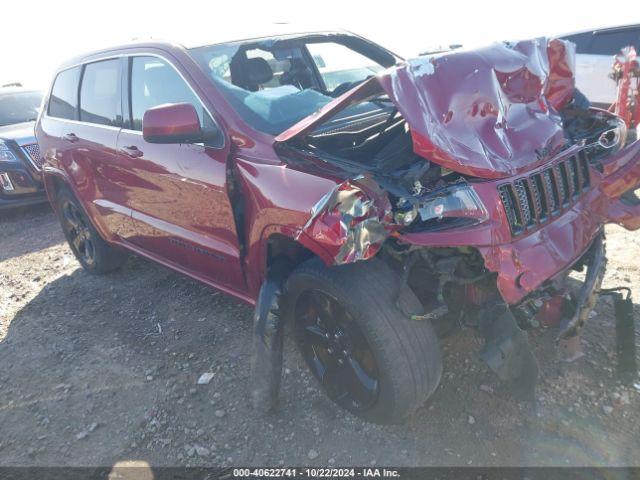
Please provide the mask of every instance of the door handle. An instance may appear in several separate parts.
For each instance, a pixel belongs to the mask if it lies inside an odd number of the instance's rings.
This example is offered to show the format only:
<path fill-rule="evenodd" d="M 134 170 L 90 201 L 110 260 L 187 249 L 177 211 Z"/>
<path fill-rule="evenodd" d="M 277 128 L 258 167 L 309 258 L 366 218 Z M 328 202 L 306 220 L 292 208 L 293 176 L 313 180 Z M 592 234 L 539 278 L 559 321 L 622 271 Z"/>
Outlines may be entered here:
<path fill-rule="evenodd" d="M 67 141 L 73 143 L 77 142 L 79 139 L 79 138 L 76 134 L 72 133 L 68 133 L 64 135 L 63 136 L 62 138 Z"/>
<path fill-rule="evenodd" d="M 133 146 L 128 146 L 120 147 L 119 151 L 124 154 L 132 158 L 139 158 L 143 156 L 144 155 L 143 151 L 139 150 L 135 145 L 131 145 Z"/>

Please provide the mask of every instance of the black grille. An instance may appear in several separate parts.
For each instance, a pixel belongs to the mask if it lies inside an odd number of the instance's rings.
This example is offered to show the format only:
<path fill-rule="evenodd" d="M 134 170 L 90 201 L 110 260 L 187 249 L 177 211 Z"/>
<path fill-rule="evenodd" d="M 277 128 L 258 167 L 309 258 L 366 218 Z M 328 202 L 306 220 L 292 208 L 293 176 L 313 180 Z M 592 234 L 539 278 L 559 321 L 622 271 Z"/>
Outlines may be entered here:
<path fill-rule="evenodd" d="M 573 204 L 590 185 L 589 168 L 585 154 L 581 153 L 567 158 L 552 167 L 527 177 L 517 179 L 511 183 L 502 185 L 498 187 L 500 197 L 507 216 L 512 234 L 517 235 L 522 233 L 528 229 L 549 221 L 552 216 L 556 215 L 563 209 Z"/>
<path fill-rule="evenodd" d="M 33 143 L 35 144 L 30 144 L 22 146 L 23 150 L 33 165 L 37 170 L 40 170 L 42 166 L 42 159 L 39 147 L 37 143 Z"/>

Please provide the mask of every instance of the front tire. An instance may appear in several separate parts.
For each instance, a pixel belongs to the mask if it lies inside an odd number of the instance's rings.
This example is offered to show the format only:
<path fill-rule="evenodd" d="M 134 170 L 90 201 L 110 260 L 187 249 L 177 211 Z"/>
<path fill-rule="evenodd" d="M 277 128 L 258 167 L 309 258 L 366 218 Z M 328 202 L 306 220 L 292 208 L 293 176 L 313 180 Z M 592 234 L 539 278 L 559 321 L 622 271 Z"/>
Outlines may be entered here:
<path fill-rule="evenodd" d="M 85 213 L 79 202 L 69 190 L 63 188 L 57 194 L 57 211 L 62 228 L 70 248 L 79 262 L 85 270 L 93 274 L 103 274 L 118 269 L 123 265 L 127 258 L 126 254 L 111 247 L 103 240 Z"/>
<path fill-rule="evenodd" d="M 437 337 L 429 321 L 410 320 L 396 306 L 397 294 L 400 277 L 385 263 L 377 259 L 329 268 L 317 259 L 312 259 L 299 266 L 288 278 L 286 288 L 286 315 L 293 322 L 296 340 L 305 361 L 332 401 L 364 420 L 383 424 L 400 422 L 422 405 L 435 390 L 440 380 L 442 369 L 441 354 Z M 410 290 L 403 295 L 403 307 L 420 311 L 422 306 Z"/>

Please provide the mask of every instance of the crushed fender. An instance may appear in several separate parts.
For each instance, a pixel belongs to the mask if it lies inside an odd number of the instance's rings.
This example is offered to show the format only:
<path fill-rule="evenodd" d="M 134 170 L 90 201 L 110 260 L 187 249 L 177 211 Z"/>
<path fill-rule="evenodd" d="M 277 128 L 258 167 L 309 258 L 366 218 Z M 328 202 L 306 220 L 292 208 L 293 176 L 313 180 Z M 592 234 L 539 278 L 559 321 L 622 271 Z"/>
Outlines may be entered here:
<path fill-rule="evenodd" d="M 283 331 L 284 330 L 280 315 L 284 281 L 289 270 L 288 266 L 283 262 L 274 264 L 270 269 L 260 290 L 254 313 L 250 384 L 251 396 L 253 407 L 263 414 L 277 408 L 282 368 Z"/>
<path fill-rule="evenodd" d="M 393 222 L 391 206 L 387 196 L 376 183 L 363 177 L 339 183 L 333 189 L 320 199 L 312 209 L 310 218 L 295 239 L 306 246 L 310 239 L 321 246 L 334 261 L 338 265 L 372 258 L 378 251 L 382 244 L 397 227 Z"/>

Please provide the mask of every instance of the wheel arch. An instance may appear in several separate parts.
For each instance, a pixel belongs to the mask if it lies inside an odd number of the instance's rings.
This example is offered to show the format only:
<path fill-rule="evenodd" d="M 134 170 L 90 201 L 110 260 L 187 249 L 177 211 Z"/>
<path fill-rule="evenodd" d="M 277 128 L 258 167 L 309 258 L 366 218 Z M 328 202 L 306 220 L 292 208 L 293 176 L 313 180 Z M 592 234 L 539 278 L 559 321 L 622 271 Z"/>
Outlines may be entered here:
<path fill-rule="evenodd" d="M 48 168 L 44 171 L 43 180 L 45 190 L 51 206 L 55 213 L 59 215 L 58 208 L 58 197 L 61 190 L 68 189 L 75 198 L 89 220 L 102 238 L 106 240 L 112 239 L 105 226 L 101 221 L 95 209 L 90 206 L 86 205 L 70 177 L 62 170 L 52 168 Z"/>
<path fill-rule="evenodd" d="M 43 181 L 46 193 L 50 204 L 53 210 L 57 213 L 57 200 L 59 192 L 63 188 L 67 188 L 73 192 L 77 196 L 68 178 L 64 172 L 56 170 L 46 169 L 43 175 Z"/>
<path fill-rule="evenodd" d="M 247 279 L 251 290 L 257 293 L 266 277 L 270 267 L 279 259 L 286 259 L 292 269 L 307 260 L 315 257 L 320 258 L 326 265 L 332 265 L 331 258 L 317 243 L 312 241 L 308 242 L 301 241 L 302 234 L 295 228 L 283 225 L 269 225 L 263 231 L 259 241 L 249 253 L 247 264 L 247 272 L 256 272 Z"/>

